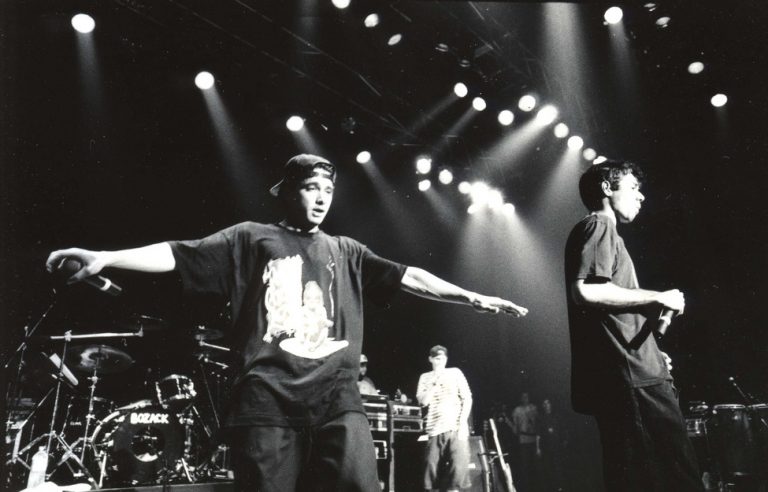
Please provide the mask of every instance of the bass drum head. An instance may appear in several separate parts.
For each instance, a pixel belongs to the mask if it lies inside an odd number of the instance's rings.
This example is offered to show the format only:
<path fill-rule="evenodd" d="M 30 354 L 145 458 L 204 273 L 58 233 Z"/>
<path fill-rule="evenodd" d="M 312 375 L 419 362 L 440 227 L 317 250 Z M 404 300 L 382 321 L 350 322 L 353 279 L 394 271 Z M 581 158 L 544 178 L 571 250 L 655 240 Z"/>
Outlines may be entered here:
<path fill-rule="evenodd" d="M 163 470 L 173 470 L 177 461 L 183 456 L 185 435 L 183 426 L 179 423 L 176 415 L 159 406 L 144 406 L 139 408 L 119 410 L 110 415 L 97 430 L 98 435 L 94 434 L 94 441 L 98 447 L 107 450 L 107 473 L 109 485 L 133 485 L 157 482 Z"/>

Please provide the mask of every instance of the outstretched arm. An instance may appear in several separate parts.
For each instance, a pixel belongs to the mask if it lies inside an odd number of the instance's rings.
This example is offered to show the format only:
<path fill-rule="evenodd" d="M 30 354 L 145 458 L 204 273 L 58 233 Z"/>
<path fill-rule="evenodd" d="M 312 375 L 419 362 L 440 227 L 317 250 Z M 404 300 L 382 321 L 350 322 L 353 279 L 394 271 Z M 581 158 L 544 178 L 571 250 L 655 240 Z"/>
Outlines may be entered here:
<path fill-rule="evenodd" d="M 487 296 L 466 290 L 448 282 L 422 269 L 415 267 L 407 267 L 401 283 L 402 290 L 421 297 L 438 301 L 470 305 L 479 311 L 494 313 L 502 312 L 518 317 L 527 315 L 528 310 L 507 300 L 496 297 Z"/>
<path fill-rule="evenodd" d="M 46 267 L 49 272 L 57 271 L 66 259 L 75 259 L 83 266 L 66 281 L 69 283 L 78 282 L 90 276 L 98 274 L 102 269 L 110 267 L 147 272 L 167 272 L 175 269 L 176 263 L 170 246 L 166 241 L 142 247 L 115 251 L 94 251 L 77 248 L 72 248 L 55 251 L 50 254 L 46 262 Z"/>

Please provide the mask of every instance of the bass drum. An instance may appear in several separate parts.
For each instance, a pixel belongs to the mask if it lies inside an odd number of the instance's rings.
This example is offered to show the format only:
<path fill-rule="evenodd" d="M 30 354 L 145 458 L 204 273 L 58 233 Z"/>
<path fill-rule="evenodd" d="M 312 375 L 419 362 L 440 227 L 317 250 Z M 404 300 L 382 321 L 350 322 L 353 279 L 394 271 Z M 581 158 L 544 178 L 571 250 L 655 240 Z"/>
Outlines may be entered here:
<path fill-rule="evenodd" d="M 183 457 L 185 433 L 184 429 L 174 414 L 148 400 L 143 400 L 118 409 L 103 420 L 93 432 L 92 441 L 98 450 L 106 452 L 105 474 L 107 485 L 132 485 L 157 483 L 164 472 L 168 472 L 174 469 L 177 462 Z"/>

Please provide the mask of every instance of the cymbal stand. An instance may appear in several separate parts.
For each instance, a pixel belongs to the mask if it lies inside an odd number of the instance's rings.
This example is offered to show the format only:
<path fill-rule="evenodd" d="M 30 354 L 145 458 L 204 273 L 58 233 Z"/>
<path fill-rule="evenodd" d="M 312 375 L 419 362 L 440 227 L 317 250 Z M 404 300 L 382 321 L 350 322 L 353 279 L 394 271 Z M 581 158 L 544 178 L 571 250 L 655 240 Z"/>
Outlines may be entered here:
<path fill-rule="evenodd" d="M 84 463 L 86 450 L 90 446 L 92 445 L 89 435 L 91 423 L 95 418 L 94 411 L 94 399 L 96 386 L 99 379 L 98 374 L 98 368 L 95 366 L 92 377 L 88 378 L 91 382 L 89 396 L 89 404 L 84 427 L 83 436 L 72 443 L 71 448 L 76 449 L 78 443 L 82 442 L 82 447 L 80 453 L 80 461 Z M 78 477 L 83 475 L 75 471 L 74 475 Z M 94 457 L 97 454 L 94 449 Z"/>
<path fill-rule="evenodd" d="M 64 454 L 57 464 L 52 468 L 50 472 L 46 471 L 46 479 L 48 479 L 58 467 L 66 461 L 71 460 L 75 462 L 77 466 L 84 474 L 92 485 L 95 485 L 95 481 L 81 460 L 77 457 L 72 449 L 62 437 L 60 433 L 55 431 L 55 425 L 58 414 L 59 405 L 61 394 L 61 386 L 65 376 L 64 372 L 65 368 L 64 363 L 71 335 L 71 331 L 67 331 L 63 339 L 64 342 L 60 359 L 57 361 L 58 365 L 58 369 L 57 382 L 55 388 L 51 421 L 48 433 L 39 436 L 30 442 L 24 449 L 19 451 L 19 454 L 23 454 L 32 449 L 42 441 L 46 439 L 46 453 L 50 457 L 53 443 L 55 439 L 58 446 L 64 450 Z M 25 463 L 24 464 L 27 468 L 31 467 Z"/>

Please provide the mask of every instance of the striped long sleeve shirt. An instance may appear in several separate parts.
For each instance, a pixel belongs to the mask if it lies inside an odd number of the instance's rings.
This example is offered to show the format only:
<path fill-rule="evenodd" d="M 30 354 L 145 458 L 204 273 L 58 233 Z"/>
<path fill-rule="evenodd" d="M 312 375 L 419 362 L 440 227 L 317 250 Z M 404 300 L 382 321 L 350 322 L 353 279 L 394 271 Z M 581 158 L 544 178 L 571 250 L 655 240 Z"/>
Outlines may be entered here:
<path fill-rule="evenodd" d="M 460 424 L 468 418 L 472 403 L 472 396 L 466 378 L 459 368 L 446 368 L 438 373 L 431 371 L 420 376 L 417 389 L 417 398 L 422 405 L 428 406 L 425 429 L 429 436 L 436 436 L 445 432 L 459 430 Z"/>

